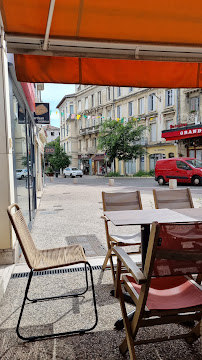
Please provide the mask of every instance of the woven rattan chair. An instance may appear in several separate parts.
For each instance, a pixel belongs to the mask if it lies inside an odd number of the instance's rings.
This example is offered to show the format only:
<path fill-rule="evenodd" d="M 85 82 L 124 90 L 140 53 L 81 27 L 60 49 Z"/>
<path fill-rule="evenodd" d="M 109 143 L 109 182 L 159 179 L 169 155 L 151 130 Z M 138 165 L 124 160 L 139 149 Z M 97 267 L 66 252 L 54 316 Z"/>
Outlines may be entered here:
<path fill-rule="evenodd" d="M 171 189 L 164 191 L 166 190 L 159 190 L 153 189 L 153 193 L 155 206 L 156 209 L 164 209 L 162 208 L 175 209 L 194 208 L 191 192 L 189 188 L 185 188 L 187 189 L 181 189 L 171 190 Z"/>
<path fill-rule="evenodd" d="M 139 190 L 134 192 L 120 192 L 112 193 L 102 192 L 103 209 L 104 213 L 106 211 L 141 210 L 142 210 L 142 204 Z M 126 246 L 141 245 L 141 239 L 137 238 L 135 234 L 123 235 L 114 235 L 109 233 L 108 221 L 106 217 L 102 216 L 105 222 L 105 226 L 106 236 L 108 249 L 102 268 L 104 272 L 107 265 L 108 260 L 110 260 L 110 265 L 112 272 L 113 279 L 115 279 L 115 271 L 112 256 L 112 250 L 114 246 Z M 135 252 L 130 252 L 131 255 Z"/>
<path fill-rule="evenodd" d="M 11 222 L 21 247 L 28 266 L 30 267 L 30 271 L 24 297 L 16 330 L 18 336 L 24 340 L 33 340 L 66 335 L 77 333 L 84 333 L 93 329 L 97 324 L 98 317 L 97 316 L 97 312 L 94 288 L 92 271 L 91 267 L 86 258 L 83 248 L 79 245 L 74 245 L 60 248 L 56 248 L 44 250 L 40 250 L 36 248 L 24 218 L 18 204 L 12 204 L 7 211 Z M 92 287 L 92 292 L 95 317 L 95 321 L 94 325 L 86 329 L 83 328 L 78 330 L 37 336 L 25 337 L 20 334 L 20 324 L 26 301 L 33 302 L 51 300 L 68 297 L 77 297 L 86 293 L 88 289 L 88 269 L 89 267 Z M 84 263 L 86 284 L 85 290 L 73 295 L 63 295 L 29 300 L 28 293 L 33 274 L 36 271 L 40 271 L 72 265 L 79 264 Z"/>
<path fill-rule="evenodd" d="M 194 223 L 175 224 L 177 223 L 163 224 L 153 223 L 150 235 L 144 271 L 139 268 L 124 251 L 122 248 L 114 247 L 113 250 L 117 255 L 116 290 L 116 295 L 120 300 L 120 304 L 123 316 L 123 321 L 126 333 L 126 337 L 119 348 L 123 355 L 128 349 L 130 353 L 130 359 L 136 359 L 134 345 L 165 341 L 183 338 L 190 344 L 200 337 L 200 327 L 202 312 L 202 287 L 195 282 L 189 275 L 193 273 L 198 274 L 202 273 L 202 222 L 192 222 Z M 146 338 L 135 341 L 136 336 L 140 327 L 143 327 L 173 323 L 183 323 L 189 321 L 198 321 L 198 324 L 190 331 L 186 334 L 170 335 L 157 338 L 148 339 Z M 133 318 L 127 316 L 124 298 L 121 285 L 122 283 L 136 305 L 136 309 Z M 121 265 L 124 265 L 128 271 L 127 275 L 121 275 Z"/>

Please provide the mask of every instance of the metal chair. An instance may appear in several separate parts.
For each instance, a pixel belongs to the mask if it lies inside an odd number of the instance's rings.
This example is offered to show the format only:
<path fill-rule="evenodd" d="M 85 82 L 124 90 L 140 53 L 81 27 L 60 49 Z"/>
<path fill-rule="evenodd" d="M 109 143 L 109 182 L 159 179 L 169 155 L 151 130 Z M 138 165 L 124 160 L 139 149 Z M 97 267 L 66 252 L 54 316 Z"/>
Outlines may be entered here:
<path fill-rule="evenodd" d="M 139 190 L 134 192 L 116 192 L 114 193 L 102 192 L 103 211 L 105 211 L 134 210 L 142 210 L 142 204 Z M 103 218 L 105 222 L 105 226 L 106 236 L 108 249 L 102 268 L 104 272 L 107 265 L 108 260 L 110 260 L 110 265 L 112 272 L 113 279 L 115 279 L 115 273 L 113 261 L 112 256 L 112 251 L 114 246 L 122 246 L 141 245 L 141 239 L 136 237 L 135 234 L 123 235 L 114 235 L 109 233 L 108 220 L 104 215 Z M 133 255 L 133 251 L 129 253 Z"/>
<path fill-rule="evenodd" d="M 189 275 L 193 273 L 199 274 L 202 273 L 202 222 L 194 222 L 181 224 L 171 223 L 163 224 L 153 223 L 150 236 L 144 271 L 139 268 L 124 251 L 122 248 L 114 247 L 113 250 L 117 256 L 116 289 L 115 294 L 120 300 L 120 304 L 123 316 L 123 320 L 126 336 L 119 348 L 123 356 L 129 349 L 130 359 L 136 359 L 134 345 L 145 344 L 155 342 L 167 341 L 181 338 L 185 338 L 188 344 L 194 342 L 200 335 L 200 325 L 202 313 L 202 287 L 195 282 Z M 185 334 L 166 336 L 157 338 L 143 339 L 135 341 L 136 336 L 140 327 L 166 324 L 173 323 L 182 323 L 188 321 L 198 321 L 198 323 L 192 330 Z M 126 290 L 130 295 L 136 305 L 136 309 L 132 320 L 127 316 L 124 298 L 121 285 L 122 281 Z M 121 266 L 124 265 L 128 271 L 128 275 L 121 275 Z"/>
<path fill-rule="evenodd" d="M 84 333 L 93 329 L 94 329 L 97 324 L 98 318 L 96 304 L 92 270 L 90 265 L 85 256 L 83 248 L 79 245 L 74 245 L 60 248 L 56 248 L 44 250 L 40 250 L 36 248 L 24 218 L 18 204 L 13 204 L 8 207 L 7 212 L 21 247 L 28 266 L 30 269 L 28 280 L 22 305 L 16 330 L 18 337 L 24 340 L 34 340 L 59 336 L 62 336 L 77 333 Z M 20 325 L 26 301 L 33 303 L 40 301 L 53 300 L 68 297 L 78 297 L 86 293 L 88 289 L 88 268 L 89 268 L 92 287 L 92 293 L 95 316 L 95 323 L 90 327 L 85 329 L 83 328 L 72 331 L 33 336 L 25 337 L 20 334 Z M 28 293 L 34 271 L 39 271 L 73 265 L 84 263 L 86 284 L 85 289 L 79 293 L 71 295 L 62 295 L 50 297 L 46 297 L 37 299 L 31 299 L 28 297 Z M 11 209 L 17 210 L 13 213 Z"/>

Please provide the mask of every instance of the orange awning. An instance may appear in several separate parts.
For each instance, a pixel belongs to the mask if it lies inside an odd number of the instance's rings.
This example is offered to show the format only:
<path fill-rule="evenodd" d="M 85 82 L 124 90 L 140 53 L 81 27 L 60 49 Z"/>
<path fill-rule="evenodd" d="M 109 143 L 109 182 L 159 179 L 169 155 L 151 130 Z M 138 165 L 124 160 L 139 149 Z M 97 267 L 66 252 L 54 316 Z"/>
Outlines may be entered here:
<path fill-rule="evenodd" d="M 195 0 L 192 7 L 189 0 L 170 0 L 166 2 L 156 0 L 144 2 L 132 0 L 125 1 L 121 0 L 32 0 L 27 1 L 5 0 L 0 0 L 0 8 L 5 30 L 5 38 L 7 42 L 8 51 L 15 53 L 17 76 L 20 81 L 76 83 L 91 84 L 128 85 L 142 87 L 201 87 L 202 37 L 202 8 L 200 0 Z"/>

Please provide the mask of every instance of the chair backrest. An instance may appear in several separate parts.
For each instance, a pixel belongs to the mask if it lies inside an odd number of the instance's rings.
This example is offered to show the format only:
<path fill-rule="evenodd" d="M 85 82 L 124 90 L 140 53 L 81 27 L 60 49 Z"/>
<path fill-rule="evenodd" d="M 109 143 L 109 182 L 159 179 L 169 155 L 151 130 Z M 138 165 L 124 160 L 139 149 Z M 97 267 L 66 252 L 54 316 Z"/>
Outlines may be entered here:
<path fill-rule="evenodd" d="M 13 204 L 8 207 L 7 212 L 15 232 L 18 240 L 22 249 L 23 254 L 30 269 L 33 269 L 36 257 L 39 251 L 36 248 L 24 218 L 22 213 L 18 205 L 19 204 Z M 12 209 L 16 207 L 16 211 L 12 214 Z"/>
<path fill-rule="evenodd" d="M 202 273 L 202 222 L 191 222 L 189 223 L 174 223 L 158 224 L 156 228 L 157 237 L 155 238 L 156 234 L 151 236 L 150 240 L 156 247 L 154 251 L 152 270 L 152 276 L 156 277 L 171 276 L 194 274 L 198 274 Z"/>
<path fill-rule="evenodd" d="M 164 209 L 162 208 L 175 209 L 194 208 L 194 206 L 190 190 L 189 188 L 184 188 L 186 189 L 166 190 L 159 190 L 153 189 L 153 193 L 155 206 L 156 209 Z"/>
<path fill-rule="evenodd" d="M 134 192 L 116 192 L 114 193 L 102 192 L 103 208 L 104 211 L 113 211 L 132 210 L 142 210 L 142 204 L 139 190 Z"/>

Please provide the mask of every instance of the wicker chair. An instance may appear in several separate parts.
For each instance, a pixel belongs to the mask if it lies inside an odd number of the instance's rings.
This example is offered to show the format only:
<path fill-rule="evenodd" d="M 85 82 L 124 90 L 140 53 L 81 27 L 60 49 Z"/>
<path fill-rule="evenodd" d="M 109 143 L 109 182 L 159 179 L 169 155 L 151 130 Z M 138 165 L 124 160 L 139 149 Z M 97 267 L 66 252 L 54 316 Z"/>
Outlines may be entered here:
<path fill-rule="evenodd" d="M 8 207 L 7 212 L 21 247 L 28 266 L 30 267 L 30 271 L 24 297 L 16 330 L 18 337 L 24 340 L 34 340 L 52 337 L 61 336 L 77 333 L 84 333 L 95 328 L 98 320 L 96 304 L 94 288 L 92 271 L 91 267 L 86 258 L 83 248 L 79 245 L 74 245 L 61 248 L 56 248 L 44 250 L 40 250 L 36 248 L 24 218 L 18 204 L 13 204 Z M 51 300 L 68 297 L 77 297 L 86 293 L 88 289 L 88 269 L 89 267 L 92 287 L 92 292 L 95 316 L 95 321 L 94 325 L 86 329 L 80 329 L 72 331 L 42 335 L 38 336 L 25 337 L 20 334 L 20 324 L 26 301 L 33 302 Z M 35 299 L 28 299 L 28 292 L 34 271 L 39 271 L 73 265 L 83 263 L 85 268 L 85 273 L 86 285 L 84 290 L 77 294 L 65 295 Z M 15 208 L 15 213 L 11 210 Z"/>
<path fill-rule="evenodd" d="M 108 211 L 131 210 L 142 210 L 142 204 L 139 190 L 132 192 L 120 192 L 112 193 L 102 192 L 103 208 L 103 212 Z M 104 272 L 107 265 L 108 260 L 110 260 L 110 265 L 112 272 L 113 279 L 115 280 L 115 272 L 112 258 L 113 252 L 113 246 L 126 246 L 141 245 L 141 238 L 136 238 L 135 234 L 123 235 L 113 235 L 109 233 L 108 220 L 104 215 L 103 218 L 105 221 L 105 227 L 106 235 L 108 250 L 102 268 Z M 131 255 L 135 252 L 130 252 Z"/>

